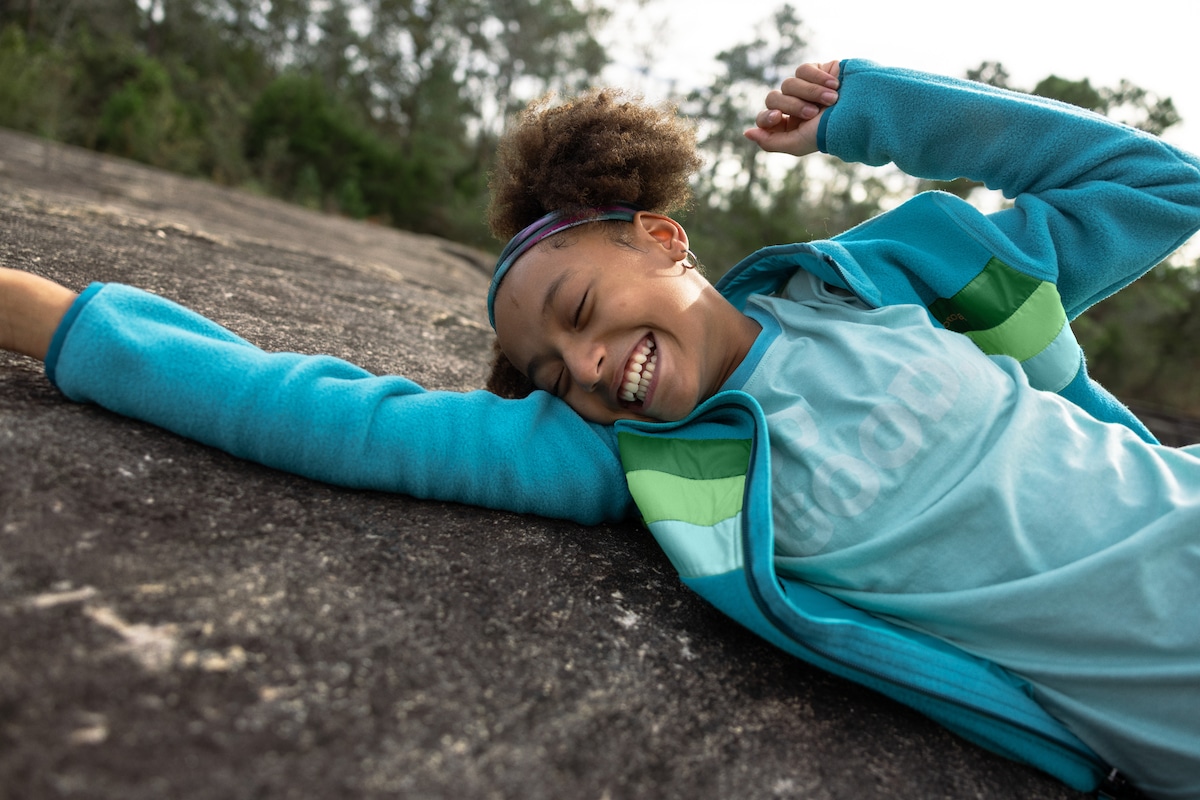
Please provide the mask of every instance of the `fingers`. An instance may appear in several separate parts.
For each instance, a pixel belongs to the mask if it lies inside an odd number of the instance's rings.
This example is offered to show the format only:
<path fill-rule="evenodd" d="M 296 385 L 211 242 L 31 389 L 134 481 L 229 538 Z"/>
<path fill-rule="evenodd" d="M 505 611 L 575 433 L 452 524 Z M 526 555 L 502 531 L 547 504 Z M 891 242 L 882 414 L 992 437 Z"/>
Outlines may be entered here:
<path fill-rule="evenodd" d="M 808 63 L 800 65 L 795 72 L 796 77 L 806 79 L 816 83 L 820 83 L 832 89 L 838 89 L 838 78 L 840 71 L 840 60 L 833 60 L 822 63 Z"/>
<path fill-rule="evenodd" d="M 838 61 L 833 61 L 826 64 L 803 64 L 796 69 L 794 77 L 786 78 L 782 83 L 779 90 L 768 95 L 768 107 L 777 109 L 786 114 L 799 116 L 806 119 L 816 115 L 820 109 L 837 103 L 840 84 L 837 78 Z M 775 105 L 771 105 L 774 98 Z"/>
<path fill-rule="evenodd" d="M 765 107 L 756 117 L 756 122 L 763 118 L 768 124 L 762 127 L 768 127 L 782 123 L 786 120 L 803 121 L 814 118 L 828 104 L 821 102 L 819 94 L 816 100 L 810 100 L 806 97 L 796 95 L 794 90 L 788 91 L 785 80 L 785 88 L 781 90 L 773 90 L 767 94 L 764 103 Z"/>
<path fill-rule="evenodd" d="M 815 150 L 815 121 L 824 109 L 836 103 L 838 99 L 840 61 L 835 60 L 823 63 L 805 63 L 796 68 L 794 75 L 783 80 L 779 88 L 768 93 L 762 110 L 757 113 L 755 120 L 756 127 L 746 131 L 746 136 L 765 150 L 790 152 L 795 155 L 803 155 Z"/>
<path fill-rule="evenodd" d="M 803 121 L 816 117 L 822 109 L 836 103 L 839 96 L 837 90 L 840 86 L 837 76 L 839 62 L 833 61 L 825 64 L 804 64 L 797 68 L 793 77 L 786 78 L 778 89 L 768 93 L 765 103 L 766 108 L 757 115 L 756 122 L 759 127 L 770 128 L 781 123 L 784 118 L 793 118 Z"/>
<path fill-rule="evenodd" d="M 760 110 L 756 116 L 755 123 L 759 128 L 770 130 L 782 126 L 785 130 L 789 124 L 794 127 L 797 115 L 789 115 L 776 106 L 772 106 L 772 98 L 768 95 L 767 103 L 768 107 Z"/>

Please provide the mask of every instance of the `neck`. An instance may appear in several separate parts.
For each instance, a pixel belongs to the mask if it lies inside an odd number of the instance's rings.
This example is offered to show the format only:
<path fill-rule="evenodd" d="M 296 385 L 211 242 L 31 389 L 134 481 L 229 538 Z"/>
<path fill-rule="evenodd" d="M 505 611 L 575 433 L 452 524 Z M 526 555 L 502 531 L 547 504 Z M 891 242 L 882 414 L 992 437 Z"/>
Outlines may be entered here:
<path fill-rule="evenodd" d="M 727 353 L 717 387 L 722 386 L 745 359 L 763 327 L 756 321 L 735 308 L 732 304 L 727 304 L 729 318 L 725 325 L 727 340 Z"/>

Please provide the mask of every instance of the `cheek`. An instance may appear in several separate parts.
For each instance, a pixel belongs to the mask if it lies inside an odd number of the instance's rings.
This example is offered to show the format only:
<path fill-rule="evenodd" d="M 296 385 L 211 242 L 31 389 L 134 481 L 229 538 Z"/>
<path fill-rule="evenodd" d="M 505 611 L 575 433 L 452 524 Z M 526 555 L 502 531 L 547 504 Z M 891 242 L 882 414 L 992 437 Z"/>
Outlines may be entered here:
<path fill-rule="evenodd" d="M 606 304 L 596 306 L 599 313 L 599 322 L 619 322 L 637 315 L 639 308 L 634 298 L 624 295 L 611 296 Z"/>
<path fill-rule="evenodd" d="M 699 288 L 693 286 L 683 281 L 675 281 L 653 297 L 647 299 L 652 311 L 661 317 L 665 317 L 676 326 L 685 327 L 695 324 L 697 303 L 701 300 L 702 294 Z"/>

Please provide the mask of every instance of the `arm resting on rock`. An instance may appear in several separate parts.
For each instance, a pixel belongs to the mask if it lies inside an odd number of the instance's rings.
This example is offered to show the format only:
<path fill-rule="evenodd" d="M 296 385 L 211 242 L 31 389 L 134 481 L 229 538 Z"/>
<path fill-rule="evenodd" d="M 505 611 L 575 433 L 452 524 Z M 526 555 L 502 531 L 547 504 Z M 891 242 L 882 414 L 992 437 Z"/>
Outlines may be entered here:
<path fill-rule="evenodd" d="M 525 400 L 506 400 L 482 391 L 468 393 L 427 391 L 407 378 L 374 375 L 333 357 L 265 352 L 211 321 L 163 298 L 121 285 L 93 284 L 74 302 L 55 335 L 46 358 L 47 375 L 70 399 L 96 404 L 262 464 L 339 485 L 380 490 L 593 523 L 625 516 L 631 505 L 611 430 L 585 422 L 561 402 L 540 391 Z"/>
<path fill-rule="evenodd" d="M 64 316 L 77 298 L 76 293 L 48 279 L 18 270 L 0 267 L 0 350 L 12 351 L 41 360 L 45 359 L 55 332 Z"/>

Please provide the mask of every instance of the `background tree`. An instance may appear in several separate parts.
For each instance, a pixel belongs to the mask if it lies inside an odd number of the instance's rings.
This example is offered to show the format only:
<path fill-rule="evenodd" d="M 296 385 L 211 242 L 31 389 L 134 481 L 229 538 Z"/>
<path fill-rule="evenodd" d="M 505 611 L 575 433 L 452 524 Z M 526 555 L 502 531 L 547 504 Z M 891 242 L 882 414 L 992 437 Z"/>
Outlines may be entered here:
<path fill-rule="evenodd" d="M 1200 354 L 1196 353 L 1195 343 L 1200 335 L 1200 262 L 1194 261 L 1188 265 L 1162 265 L 1117 294 L 1089 310 L 1072 324 L 1089 357 L 1089 370 L 1095 378 L 1125 401 L 1150 410 L 1166 410 L 1200 418 Z"/>
<path fill-rule="evenodd" d="M 792 240 L 806 225 L 790 202 L 806 196 L 807 180 L 802 166 L 783 173 L 765 168 L 766 156 L 744 139 L 748 110 L 759 107 L 765 87 L 777 86 L 803 59 L 806 46 L 802 25 L 792 5 L 785 5 L 757 26 L 755 38 L 720 52 L 716 59 L 719 69 L 710 85 L 691 91 L 680 103 L 681 110 L 697 121 L 700 146 L 707 164 L 695 183 L 696 205 L 687 215 L 697 251 L 704 253 L 708 275 L 715 278 L 740 258 L 790 228 Z"/>

